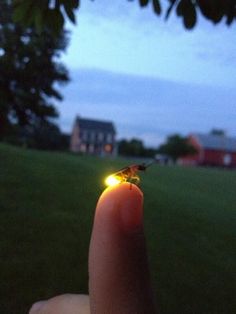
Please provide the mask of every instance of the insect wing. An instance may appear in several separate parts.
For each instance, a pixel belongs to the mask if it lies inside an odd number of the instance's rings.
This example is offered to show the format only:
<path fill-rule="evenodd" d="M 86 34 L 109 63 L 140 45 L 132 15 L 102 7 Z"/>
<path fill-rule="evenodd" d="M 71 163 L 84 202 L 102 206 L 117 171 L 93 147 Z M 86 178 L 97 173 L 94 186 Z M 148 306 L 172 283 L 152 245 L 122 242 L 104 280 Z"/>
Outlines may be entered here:
<path fill-rule="evenodd" d="M 133 173 L 137 172 L 139 170 L 144 170 L 140 168 L 140 165 L 135 164 L 133 165 L 121 168 L 120 170 L 113 174 L 113 176 L 127 176 L 132 174 Z"/>
<path fill-rule="evenodd" d="M 123 176 L 129 169 L 129 167 L 125 167 L 121 169 L 115 173 L 113 173 L 113 176 L 118 177 L 123 177 Z"/>

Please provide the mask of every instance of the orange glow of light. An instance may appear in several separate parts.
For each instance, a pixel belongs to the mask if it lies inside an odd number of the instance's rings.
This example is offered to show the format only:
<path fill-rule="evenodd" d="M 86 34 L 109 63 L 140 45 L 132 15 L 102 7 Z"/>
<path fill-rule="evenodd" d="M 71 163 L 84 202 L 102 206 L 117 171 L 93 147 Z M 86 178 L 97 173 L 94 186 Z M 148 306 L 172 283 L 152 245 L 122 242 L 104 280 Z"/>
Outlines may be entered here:
<path fill-rule="evenodd" d="M 104 148 L 107 153 L 110 153 L 112 150 L 112 146 L 110 144 L 106 144 Z"/>

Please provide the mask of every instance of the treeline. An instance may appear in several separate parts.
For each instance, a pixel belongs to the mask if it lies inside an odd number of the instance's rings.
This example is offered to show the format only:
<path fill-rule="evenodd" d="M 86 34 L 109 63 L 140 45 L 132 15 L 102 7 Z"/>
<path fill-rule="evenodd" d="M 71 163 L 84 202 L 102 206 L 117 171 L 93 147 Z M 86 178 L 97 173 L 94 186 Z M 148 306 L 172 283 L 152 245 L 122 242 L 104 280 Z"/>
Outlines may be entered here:
<path fill-rule="evenodd" d="M 153 148 L 149 148 L 145 147 L 142 140 L 140 139 L 134 138 L 130 140 L 123 139 L 118 142 L 118 154 L 123 156 L 140 157 L 149 157 L 153 158 L 155 155 L 157 151 L 157 150 Z"/>
<path fill-rule="evenodd" d="M 57 125 L 51 122 L 43 121 L 39 121 L 33 125 L 21 126 L 15 125 L 2 141 L 28 148 L 53 151 L 69 151 L 70 139 L 70 134 L 63 133 Z M 157 147 L 146 147 L 141 139 L 135 138 L 129 139 L 123 139 L 117 142 L 118 154 L 125 157 L 130 157 L 153 158 L 158 154 L 170 158 L 174 163 L 179 159 L 177 158 L 196 153 L 195 148 L 189 144 L 187 138 L 177 134 L 175 134 L 168 137 L 164 143 Z"/>
<path fill-rule="evenodd" d="M 155 148 L 149 148 L 145 147 L 142 140 L 135 138 L 129 140 L 123 139 L 118 142 L 118 151 L 119 155 L 134 157 L 147 157 L 154 158 L 156 154 L 166 155 L 174 162 L 176 162 L 178 158 L 183 156 L 195 154 L 196 152 L 195 148 L 189 143 L 187 138 L 182 136 L 178 134 L 174 134 L 166 138 L 165 142 L 159 146 Z"/>
<path fill-rule="evenodd" d="M 33 125 L 22 126 L 16 125 L 11 127 L 9 131 L 2 140 L 8 143 L 29 148 L 44 150 L 56 151 L 68 151 L 69 149 L 70 135 L 63 133 L 57 125 L 51 122 L 43 121 L 39 121 Z"/>

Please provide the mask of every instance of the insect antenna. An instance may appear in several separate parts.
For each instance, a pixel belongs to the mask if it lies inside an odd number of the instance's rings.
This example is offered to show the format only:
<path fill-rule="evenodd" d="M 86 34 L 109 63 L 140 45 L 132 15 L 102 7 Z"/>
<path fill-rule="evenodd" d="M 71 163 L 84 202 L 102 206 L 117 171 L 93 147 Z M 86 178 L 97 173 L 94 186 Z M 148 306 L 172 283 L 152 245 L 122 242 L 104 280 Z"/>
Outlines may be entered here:
<path fill-rule="evenodd" d="M 146 164 L 144 164 L 145 168 L 147 168 L 154 164 L 155 162 L 155 160 L 152 160 L 152 161 Z"/>

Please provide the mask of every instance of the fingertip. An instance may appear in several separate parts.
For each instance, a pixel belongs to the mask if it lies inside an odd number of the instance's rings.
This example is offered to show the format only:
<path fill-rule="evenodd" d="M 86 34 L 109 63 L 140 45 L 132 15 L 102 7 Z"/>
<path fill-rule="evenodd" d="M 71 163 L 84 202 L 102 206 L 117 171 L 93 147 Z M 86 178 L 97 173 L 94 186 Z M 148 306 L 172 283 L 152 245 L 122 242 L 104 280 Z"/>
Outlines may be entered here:
<path fill-rule="evenodd" d="M 110 226 L 119 227 L 123 229 L 123 231 L 132 232 L 132 230 L 142 226 L 143 216 L 143 194 L 141 190 L 135 185 L 128 182 L 125 182 L 112 187 L 109 187 L 104 191 L 99 199 L 96 210 L 95 220 L 103 221 L 107 223 L 107 219 L 109 220 Z"/>
<path fill-rule="evenodd" d="M 143 193 L 140 188 L 136 185 L 129 182 L 122 182 L 122 183 L 109 187 L 106 188 L 101 195 L 99 199 L 99 201 L 100 201 L 109 196 L 112 195 L 116 194 L 121 197 L 123 196 L 132 197 L 139 197 L 143 198 Z"/>
<path fill-rule="evenodd" d="M 47 302 L 48 301 L 39 301 L 35 303 L 34 303 L 30 309 L 29 314 L 35 314 L 39 313 L 39 312 Z"/>

